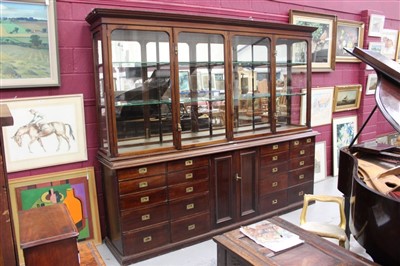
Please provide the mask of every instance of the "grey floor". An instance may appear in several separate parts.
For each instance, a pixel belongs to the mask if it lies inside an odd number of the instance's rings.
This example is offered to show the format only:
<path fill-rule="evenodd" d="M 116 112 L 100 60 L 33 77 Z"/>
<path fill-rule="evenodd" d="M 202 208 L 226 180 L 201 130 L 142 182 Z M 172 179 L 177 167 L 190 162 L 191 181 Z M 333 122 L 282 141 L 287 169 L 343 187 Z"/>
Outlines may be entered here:
<path fill-rule="evenodd" d="M 137 266 L 212 266 L 217 265 L 216 258 L 216 243 L 212 240 L 208 240 L 198 244 L 187 247 L 176 251 L 147 260 L 130 265 Z M 332 222 L 339 223 L 339 217 L 337 204 L 317 202 L 308 208 L 307 219 L 315 221 Z M 329 177 L 315 183 L 314 188 L 314 194 L 333 195 L 342 195 L 337 189 L 337 177 Z M 108 249 L 105 244 L 97 246 L 97 247 L 107 266 L 118 266 L 119 264 Z M 299 209 L 283 215 L 280 217 L 298 226 L 301 209 Z M 362 247 L 351 237 L 350 244 L 350 250 L 369 259 L 371 259 Z M 320 212 L 322 208 L 324 212 Z"/>

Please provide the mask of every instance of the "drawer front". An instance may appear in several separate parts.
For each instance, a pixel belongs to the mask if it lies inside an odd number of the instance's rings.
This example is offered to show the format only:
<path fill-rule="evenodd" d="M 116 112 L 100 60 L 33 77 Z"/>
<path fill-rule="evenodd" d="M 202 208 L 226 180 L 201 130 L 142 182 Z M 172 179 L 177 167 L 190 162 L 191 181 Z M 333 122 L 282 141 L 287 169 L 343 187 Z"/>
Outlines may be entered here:
<path fill-rule="evenodd" d="M 313 144 L 314 142 L 314 137 L 307 137 L 309 138 L 304 138 L 296 140 L 294 140 L 290 141 L 290 149 L 295 149 L 306 145 Z"/>
<path fill-rule="evenodd" d="M 129 231 L 152 225 L 158 223 L 166 221 L 169 219 L 168 212 L 168 207 L 166 203 L 164 204 L 150 208 L 134 209 L 136 210 L 123 211 L 121 215 L 121 221 L 122 231 Z"/>
<path fill-rule="evenodd" d="M 288 163 L 286 162 L 282 163 L 269 165 L 265 165 L 267 166 L 261 168 L 260 175 L 261 177 L 280 174 L 285 173 L 288 171 Z"/>
<path fill-rule="evenodd" d="M 166 164 L 164 163 L 159 163 L 161 164 L 156 164 L 143 166 L 127 168 L 128 169 L 117 170 L 117 172 L 118 180 L 122 180 L 140 178 L 148 176 L 164 174 L 166 173 Z"/>
<path fill-rule="evenodd" d="M 172 242 L 176 242 L 192 237 L 208 232 L 210 229 L 210 217 L 209 213 L 192 216 L 188 218 L 172 222 L 171 225 L 171 238 Z"/>
<path fill-rule="evenodd" d="M 209 184 L 208 179 L 196 182 L 186 183 L 179 185 L 169 186 L 169 200 L 173 200 L 179 198 L 189 196 L 208 191 L 209 189 Z"/>
<path fill-rule="evenodd" d="M 290 204 L 298 202 L 303 202 L 304 196 L 304 194 L 312 194 L 313 192 L 313 182 L 309 182 L 296 186 L 292 187 L 288 189 L 288 204 Z"/>
<path fill-rule="evenodd" d="M 168 175 L 168 183 L 169 185 L 173 185 L 186 182 L 190 182 L 208 178 L 209 174 L 209 168 L 207 167 L 202 167 L 200 168 L 187 170 L 176 172 L 173 173 Z"/>
<path fill-rule="evenodd" d="M 120 206 L 121 210 L 125 210 L 139 207 L 143 207 L 148 206 L 153 204 L 162 203 L 167 201 L 167 194 L 165 186 L 164 188 L 155 189 L 144 192 L 138 193 L 128 194 L 120 197 Z"/>
<path fill-rule="evenodd" d="M 263 167 L 269 164 L 274 163 L 280 163 L 288 160 L 289 158 L 289 151 L 285 151 L 285 152 L 276 153 L 268 154 L 264 156 L 262 156 L 260 161 L 261 165 L 261 167 Z"/>
<path fill-rule="evenodd" d="M 285 189 L 288 187 L 288 176 L 287 172 L 282 174 L 269 176 L 265 175 L 260 177 L 259 182 L 259 190 L 260 196 L 266 195 L 266 194 Z"/>
<path fill-rule="evenodd" d="M 295 170 L 301 168 L 312 166 L 313 166 L 314 162 L 314 157 L 308 156 L 310 157 L 301 157 L 295 158 L 290 160 L 290 170 Z"/>
<path fill-rule="evenodd" d="M 167 169 L 168 167 L 168 172 L 178 171 L 187 169 L 191 169 L 206 166 L 210 165 L 209 164 L 208 157 L 193 157 L 195 158 L 190 158 L 181 160 L 171 161 L 173 162 L 168 162 Z"/>
<path fill-rule="evenodd" d="M 124 252 L 124 256 L 138 253 L 144 251 L 159 247 L 170 243 L 169 232 L 169 223 L 163 223 L 163 224 L 151 227 L 143 230 L 132 232 L 127 233 L 122 235 L 123 241 Z"/>
<path fill-rule="evenodd" d="M 301 168 L 297 170 L 290 171 L 289 174 L 288 185 L 289 187 L 303 183 L 311 181 L 313 181 L 314 177 L 314 169 L 311 165 L 311 167 Z"/>
<path fill-rule="evenodd" d="M 262 146 L 261 149 L 261 155 L 272 153 L 282 152 L 285 151 L 289 150 L 289 143 L 287 142 L 280 142 L 282 143 L 278 143 Z"/>
<path fill-rule="evenodd" d="M 292 149 L 290 152 L 290 158 L 295 158 L 309 156 L 314 156 L 314 146 L 312 145 L 308 145 L 304 146 L 300 146 L 302 147 L 296 149 Z"/>
<path fill-rule="evenodd" d="M 288 193 L 285 189 L 284 191 L 275 192 L 267 195 L 267 196 L 260 197 L 259 204 L 259 211 L 262 213 L 268 212 L 282 208 L 286 206 L 287 205 Z"/>
<path fill-rule="evenodd" d="M 125 194 L 143 191 L 150 189 L 167 186 L 166 185 L 166 180 L 165 175 L 158 175 L 156 176 L 148 177 L 137 179 L 122 181 L 124 182 L 119 182 L 119 188 L 120 194 Z"/>
<path fill-rule="evenodd" d="M 170 216 L 172 220 L 175 220 L 181 218 L 185 216 L 192 215 L 196 213 L 205 212 L 209 210 L 209 195 L 210 194 L 206 193 L 203 195 L 186 199 L 182 200 L 179 200 L 170 202 Z"/>

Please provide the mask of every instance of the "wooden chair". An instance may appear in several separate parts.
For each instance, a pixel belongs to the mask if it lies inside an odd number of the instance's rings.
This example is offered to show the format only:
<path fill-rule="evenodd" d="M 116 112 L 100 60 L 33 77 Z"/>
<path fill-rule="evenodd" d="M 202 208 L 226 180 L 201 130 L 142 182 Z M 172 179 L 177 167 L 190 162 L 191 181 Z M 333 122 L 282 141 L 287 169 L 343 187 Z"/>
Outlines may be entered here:
<path fill-rule="evenodd" d="M 333 238 L 339 240 L 339 245 L 349 250 L 349 241 L 347 237 L 345 232 L 346 226 L 346 219 L 344 209 L 344 198 L 335 196 L 316 195 L 304 194 L 303 208 L 300 217 L 300 227 L 319 236 L 329 238 Z M 310 201 L 331 202 L 339 204 L 340 223 L 338 225 L 320 222 L 312 222 L 306 221 L 308 205 L 309 205 Z M 321 209 L 321 216 L 323 212 Z"/>

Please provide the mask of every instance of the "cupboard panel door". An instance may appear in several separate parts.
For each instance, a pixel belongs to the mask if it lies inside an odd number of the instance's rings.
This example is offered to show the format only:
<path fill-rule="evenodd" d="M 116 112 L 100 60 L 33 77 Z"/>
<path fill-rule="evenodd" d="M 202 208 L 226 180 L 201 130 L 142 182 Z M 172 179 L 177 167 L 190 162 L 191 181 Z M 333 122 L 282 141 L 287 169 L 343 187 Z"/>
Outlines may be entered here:
<path fill-rule="evenodd" d="M 240 179 L 236 181 L 239 182 L 239 190 L 240 195 L 239 199 L 240 203 L 240 217 L 244 217 L 256 213 L 257 199 L 257 179 L 258 159 L 258 154 L 256 150 L 246 150 L 244 151 L 240 151 L 239 155 L 239 159 L 240 163 L 239 165 L 240 169 L 238 174 Z"/>

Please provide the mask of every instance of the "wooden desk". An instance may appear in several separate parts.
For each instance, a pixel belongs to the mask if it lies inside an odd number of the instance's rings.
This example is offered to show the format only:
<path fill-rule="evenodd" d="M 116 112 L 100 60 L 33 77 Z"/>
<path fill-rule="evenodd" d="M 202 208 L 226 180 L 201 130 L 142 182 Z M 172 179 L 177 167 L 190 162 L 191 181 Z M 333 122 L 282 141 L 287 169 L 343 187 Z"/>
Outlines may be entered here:
<path fill-rule="evenodd" d="M 24 254 L 25 265 L 29 266 L 32 265 L 65 265 L 72 266 L 79 265 L 79 259 L 77 242 L 77 238 L 79 234 L 77 229 L 74 224 L 65 204 L 60 203 L 44 207 L 36 208 L 19 212 L 20 232 L 20 244 Z"/>
<path fill-rule="evenodd" d="M 272 217 L 269 221 L 300 236 L 305 242 L 297 246 L 291 248 L 271 255 L 272 251 L 262 246 L 257 244 L 249 238 L 245 236 L 237 229 L 215 237 L 214 240 L 217 244 L 217 258 L 218 266 L 239 265 L 322 265 L 326 266 L 335 265 L 378 265 L 331 242 L 304 230 L 278 217 Z"/>

